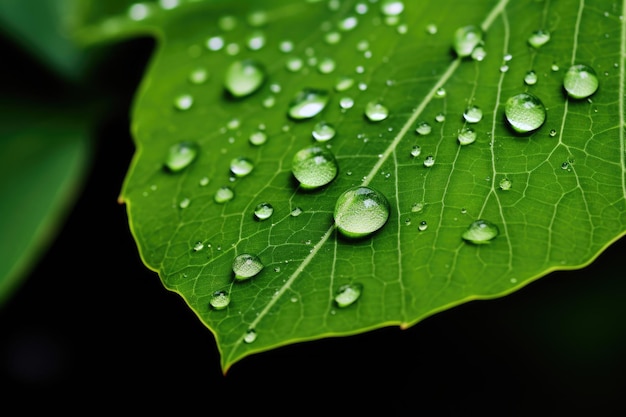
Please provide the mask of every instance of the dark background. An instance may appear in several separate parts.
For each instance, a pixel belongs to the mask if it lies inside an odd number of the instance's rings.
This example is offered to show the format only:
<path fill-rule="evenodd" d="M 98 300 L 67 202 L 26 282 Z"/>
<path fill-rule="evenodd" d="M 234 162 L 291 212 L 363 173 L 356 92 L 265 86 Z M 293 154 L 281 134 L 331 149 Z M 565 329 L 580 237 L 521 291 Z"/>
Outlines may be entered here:
<path fill-rule="evenodd" d="M 215 341 L 179 296 L 164 289 L 157 275 L 143 266 L 128 227 L 125 207 L 116 201 L 134 150 L 129 133 L 129 106 L 153 44 L 141 39 L 117 47 L 115 53 L 125 57 L 123 67 L 109 66 L 92 75 L 113 99 L 98 126 L 95 141 L 95 159 L 82 192 L 56 240 L 8 302 L 0 308 L 0 395 L 3 410 L 17 404 L 21 414 L 44 407 L 46 411 L 117 410 L 165 411 L 165 406 L 174 406 L 180 414 L 190 409 L 210 414 L 253 414 L 296 415 L 304 413 L 410 415 L 564 415 L 569 414 L 618 415 L 626 410 L 624 399 L 626 384 L 626 289 L 624 259 L 626 240 L 622 239 L 604 252 L 592 265 L 582 270 L 553 273 L 515 293 L 496 300 L 471 302 L 438 314 L 406 330 L 386 328 L 355 336 L 301 343 L 254 355 L 234 365 L 226 376 L 222 375 Z M 14 77 L 27 78 L 44 70 L 13 46 L 3 44 L 1 52 L 25 63 Z M 67 91 L 68 85 L 52 76 L 37 78 L 48 95 Z"/>

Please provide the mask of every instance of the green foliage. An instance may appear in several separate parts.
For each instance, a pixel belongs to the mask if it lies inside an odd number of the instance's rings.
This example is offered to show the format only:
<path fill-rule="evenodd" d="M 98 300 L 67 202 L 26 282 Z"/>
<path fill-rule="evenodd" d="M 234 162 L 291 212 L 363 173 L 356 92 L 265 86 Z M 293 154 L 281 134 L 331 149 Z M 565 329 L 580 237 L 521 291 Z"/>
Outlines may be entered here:
<path fill-rule="evenodd" d="M 87 45 L 148 33 L 157 38 L 157 47 L 134 104 L 131 127 L 138 148 L 122 191 L 134 237 L 146 266 L 158 273 L 166 288 L 179 293 L 216 338 L 225 370 L 246 356 L 290 343 L 358 333 L 385 326 L 409 327 L 437 312 L 468 301 L 503 296 L 554 270 L 582 268 L 626 231 L 624 109 L 624 61 L 626 34 L 623 5 L 609 0 L 563 4 L 546 1 L 403 1 L 403 10 L 385 11 L 386 1 L 250 1 L 186 1 L 137 4 L 127 12 L 84 27 L 77 35 Z M 337 198 L 353 186 L 371 187 L 385 196 L 391 210 L 383 227 L 364 237 L 345 237 L 335 227 Z M 329 183 L 309 190 L 293 176 L 295 154 L 314 145 L 333 155 L 339 170 Z M 567 69 L 575 63 L 591 66 L 599 78 L 599 90 L 588 98 L 570 98 L 562 86 Z M 453 44 L 458 28 L 481 28 L 484 56 L 457 56 Z M 302 118 L 289 110 L 302 91 L 321 94 L 322 111 Z M 508 99 L 528 92 L 541 101 L 529 119 Z M 233 271 L 233 260 L 244 253 L 257 256 L 264 268 Z M 329 141 L 317 142 L 311 134 L 319 122 L 329 122 L 337 133 Z M 181 145 L 191 160 L 166 164 L 172 148 Z M 482 109 L 482 119 L 472 124 L 461 116 L 471 104 Z M 255 208 L 265 202 L 274 208 L 269 219 L 255 218 Z M 547 44 L 528 43 L 536 29 L 551 34 Z M 232 199 L 215 196 L 226 187 L 234 193 Z M 523 80 L 532 69 L 538 78 L 535 84 Z M 416 132 L 423 121 L 430 125 L 430 134 Z M 238 167 L 253 168 L 247 175 L 230 165 L 239 158 Z M 351 284 L 338 303 L 334 295 Z M 221 297 L 213 308 L 210 300 L 217 291 Z M 244 69 L 248 63 L 254 78 L 250 82 Z M 241 74 L 228 74 L 236 61 Z M 368 108 L 377 111 L 379 118 L 368 117 Z M 458 142 L 463 131 L 466 145 Z"/>

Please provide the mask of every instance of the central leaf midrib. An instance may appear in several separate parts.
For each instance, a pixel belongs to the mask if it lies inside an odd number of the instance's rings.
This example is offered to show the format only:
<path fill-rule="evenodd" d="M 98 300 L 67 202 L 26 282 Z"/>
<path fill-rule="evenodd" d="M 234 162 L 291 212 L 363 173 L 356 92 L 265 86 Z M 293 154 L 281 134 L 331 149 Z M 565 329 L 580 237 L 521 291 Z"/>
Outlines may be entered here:
<path fill-rule="evenodd" d="M 424 98 L 415 109 L 378 160 L 371 170 L 363 179 L 361 185 L 366 186 L 369 184 L 390 156 L 395 150 L 402 139 L 409 131 L 435 95 L 437 90 L 444 86 L 460 65 L 462 58 L 459 57 L 452 61 L 446 70 Z M 249 324 L 248 328 L 255 329 L 260 321 L 266 316 L 271 309 L 291 286 L 294 282 L 317 255 L 321 247 L 323 247 L 332 235 L 336 227 L 333 223 L 311 250 L 307 256 L 285 282 L 264 307 L 256 316 L 254 320 Z M 493 8 L 485 19 L 481 24 L 481 28 L 486 32 L 490 27 L 499 14 L 501 14 L 509 0 L 500 0 Z M 243 334 L 234 345 L 229 358 L 233 356 L 238 348 L 243 342 Z"/>

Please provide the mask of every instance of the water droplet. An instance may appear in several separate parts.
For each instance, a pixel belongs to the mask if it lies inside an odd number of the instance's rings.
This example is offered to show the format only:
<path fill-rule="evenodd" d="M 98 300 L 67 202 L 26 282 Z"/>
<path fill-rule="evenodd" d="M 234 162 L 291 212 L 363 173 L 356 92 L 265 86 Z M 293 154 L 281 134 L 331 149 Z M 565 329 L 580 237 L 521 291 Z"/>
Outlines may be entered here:
<path fill-rule="evenodd" d="M 530 35 L 527 41 L 529 45 L 535 48 L 539 48 L 547 43 L 550 39 L 550 32 L 543 30 L 534 30 Z"/>
<path fill-rule="evenodd" d="M 427 221 L 421 221 L 419 225 L 418 226 L 418 230 L 421 231 L 425 231 L 428 227 Z"/>
<path fill-rule="evenodd" d="M 486 50 L 484 48 L 481 44 L 478 44 L 474 49 L 471 54 L 471 58 L 476 61 L 480 61 L 479 62 L 483 61 L 487 54 Z"/>
<path fill-rule="evenodd" d="M 219 290 L 214 292 L 211 296 L 209 303 L 212 308 L 216 310 L 222 310 L 226 308 L 230 303 L 230 295 L 227 291 L 223 290 Z"/>
<path fill-rule="evenodd" d="M 302 215 L 303 210 L 299 207 L 294 207 L 290 213 L 290 215 L 293 217 L 298 217 L 301 213 Z"/>
<path fill-rule="evenodd" d="M 179 208 L 184 209 L 190 206 L 191 200 L 188 198 L 183 198 L 179 203 Z"/>
<path fill-rule="evenodd" d="M 344 308 L 352 304 L 359 299 L 362 292 L 363 288 L 362 284 L 356 283 L 346 284 L 339 287 L 335 294 L 334 300 L 338 307 Z"/>
<path fill-rule="evenodd" d="M 324 39 L 326 43 L 333 45 L 338 43 L 341 39 L 341 35 L 339 32 L 335 31 L 330 31 L 325 34 Z"/>
<path fill-rule="evenodd" d="M 336 66 L 335 62 L 332 58 L 328 57 L 327 57 L 320 60 L 317 67 L 319 72 L 323 74 L 328 74 L 334 71 Z"/>
<path fill-rule="evenodd" d="M 445 114 L 441 113 L 439 113 L 435 116 L 435 120 L 439 123 L 445 121 Z"/>
<path fill-rule="evenodd" d="M 423 164 L 425 167 L 429 168 L 433 166 L 435 162 L 434 156 L 430 155 L 424 159 Z"/>
<path fill-rule="evenodd" d="M 514 130 L 521 133 L 525 133 L 533 131 L 537 129 L 545 122 L 546 116 L 546 111 L 544 106 L 539 98 L 529 93 L 520 93 L 520 94 L 510 97 L 505 104 L 505 115 L 508 122 Z"/>
<path fill-rule="evenodd" d="M 482 29 L 479 26 L 469 25 L 457 29 L 454 36 L 453 47 L 456 53 L 460 57 L 470 56 L 475 47 L 482 41 L 483 33 Z"/>
<path fill-rule="evenodd" d="M 482 119 L 483 115 L 482 109 L 479 107 L 475 105 L 469 105 L 465 110 L 463 114 L 463 118 L 469 123 L 477 123 Z"/>
<path fill-rule="evenodd" d="M 428 122 L 424 121 L 420 121 L 422 122 L 418 122 L 417 126 L 416 131 L 419 135 L 427 135 L 431 133 L 432 129 L 431 125 Z"/>
<path fill-rule="evenodd" d="M 436 90 L 435 95 L 436 98 L 442 98 L 446 96 L 446 91 L 444 87 L 441 87 Z"/>
<path fill-rule="evenodd" d="M 289 106 L 288 114 L 291 118 L 296 120 L 312 118 L 321 112 L 326 106 L 329 100 L 329 94 L 327 90 L 311 89 L 304 89 L 295 96 Z"/>
<path fill-rule="evenodd" d="M 346 76 L 343 76 L 338 78 L 335 84 L 334 89 L 339 92 L 345 91 L 352 87 L 354 84 L 354 79 L 351 78 Z"/>
<path fill-rule="evenodd" d="M 206 45 L 207 49 L 211 50 L 212 51 L 217 51 L 221 50 L 224 46 L 225 43 L 224 40 L 221 36 L 214 36 L 212 37 L 211 37 L 207 40 Z"/>
<path fill-rule="evenodd" d="M 181 142 L 170 147 L 165 163 L 165 167 L 171 172 L 178 172 L 184 169 L 194 161 L 198 154 L 198 148 L 197 144 L 189 142 Z"/>
<path fill-rule="evenodd" d="M 474 142 L 475 142 L 477 135 L 474 129 L 468 127 L 464 127 L 459 131 L 458 136 L 458 141 L 460 145 L 468 145 Z"/>
<path fill-rule="evenodd" d="M 248 329 L 243 339 L 244 342 L 250 344 L 248 343 L 253 343 L 256 339 L 257 338 L 257 334 L 255 330 L 253 329 Z"/>
<path fill-rule="evenodd" d="M 402 13 L 404 9 L 404 5 L 403 1 L 397 0 L 382 0 L 380 7 L 381 13 L 386 16 L 397 16 Z"/>
<path fill-rule="evenodd" d="M 218 27 L 223 30 L 226 31 L 231 31 L 235 29 L 237 25 L 237 19 L 235 16 L 229 15 L 223 15 L 225 16 L 221 16 L 218 20 Z"/>
<path fill-rule="evenodd" d="M 258 62 L 251 60 L 245 60 L 241 61 L 235 61 L 227 69 L 224 83 L 226 88 L 234 97 L 238 98 L 247 96 L 258 90 L 265 80 L 266 74 L 264 68 Z"/>
<path fill-rule="evenodd" d="M 194 84 L 203 84 L 208 79 L 209 75 L 208 71 L 206 69 L 202 68 L 197 68 L 190 73 L 189 77 L 189 81 Z"/>
<path fill-rule="evenodd" d="M 338 166 L 335 157 L 330 151 L 317 146 L 312 146 L 299 151 L 294 155 L 292 163 L 292 172 L 295 178 L 300 182 L 300 186 L 305 189 L 314 189 L 325 185 L 329 183 L 336 177 L 338 170 Z"/>
<path fill-rule="evenodd" d="M 323 121 L 316 124 L 313 129 L 312 135 L 315 140 L 319 142 L 323 142 L 327 141 L 331 139 L 336 135 L 336 131 L 333 125 L 329 123 Z"/>
<path fill-rule="evenodd" d="M 230 170 L 234 175 L 238 177 L 242 177 L 247 175 L 254 169 L 254 165 L 250 159 L 243 157 L 238 157 L 231 160 L 230 166 Z"/>
<path fill-rule="evenodd" d="M 234 197 L 234 192 L 230 187 L 226 186 L 223 186 L 218 189 L 214 195 L 214 200 L 215 202 L 220 204 L 225 203 L 233 199 Z"/>
<path fill-rule="evenodd" d="M 287 59 L 285 64 L 287 69 L 292 72 L 296 72 L 300 70 L 301 70 L 304 65 L 304 63 L 302 59 L 294 56 Z"/>
<path fill-rule="evenodd" d="M 502 190 L 506 191 L 511 189 L 512 184 L 511 180 L 505 177 L 506 178 L 501 179 L 500 183 L 499 181 L 499 186 Z"/>
<path fill-rule="evenodd" d="M 151 11 L 148 5 L 143 3 L 137 3 L 130 6 L 128 10 L 128 15 L 132 20 L 136 21 L 140 21 L 146 19 L 150 15 Z"/>
<path fill-rule="evenodd" d="M 245 253 L 237 256 L 233 261 L 232 265 L 232 269 L 235 275 L 235 279 L 239 281 L 246 280 L 255 276 L 262 270 L 264 266 L 258 256 L 249 253 Z"/>
<path fill-rule="evenodd" d="M 254 51 L 262 49 L 265 46 L 266 40 L 265 34 L 262 32 L 254 32 L 248 37 L 247 41 L 247 45 L 249 49 Z"/>
<path fill-rule="evenodd" d="M 199 185 L 202 186 L 207 186 L 210 181 L 210 180 L 207 176 L 203 177 L 199 180 Z"/>
<path fill-rule="evenodd" d="M 500 66 L 500 72 L 502 72 L 503 73 L 508 71 L 509 70 L 509 66 L 505 64 L 504 64 Z"/>
<path fill-rule="evenodd" d="M 262 10 L 255 10 L 257 11 L 253 11 L 247 15 L 246 19 L 249 25 L 253 27 L 260 27 L 265 25 L 268 21 L 268 16 L 266 12 Z"/>
<path fill-rule="evenodd" d="M 175 98 L 174 103 L 175 108 L 179 110 L 188 110 L 193 104 L 193 98 L 191 95 L 187 94 L 182 94 Z"/>
<path fill-rule="evenodd" d="M 273 206 L 270 203 L 264 202 L 259 204 L 255 207 L 254 213 L 255 217 L 259 220 L 265 220 L 272 216 L 274 210 Z"/>
<path fill-rule="evenodd" d="M 420 155 L 421 151 L 421 147 L 418 145 L 414 145 L 411 150 L 410 152 L 411 156 L 416 157 Z"/>
<path fill-rule="evenodd" d="M 390 207 L 389 203 L 384 195 L 378 191 L 372 188 L 363 186 L 356 186 L 345 191 L 338 197 L 334 211 L 334 217 L 337 228 L 344 236 L 356 238 L 367 236 L 375 232 L 384 226 L 388 219 L 390 214 Z"/>
<path fill-rule="evenodd" d="M 424 207 L 424 203 L 418 202 L 417 202 L 413 204 L 411 208 L 411 211 L 417 213 L 422 211 Z"/>
<path fill-rule="evenodd" d="M 251 134 L 249 138 L 249 142 L 253 145 L 258 146 L 262 145 L 267 142 L 267 134 L 264 132 L 260 131 L 256 131 Z"/>
<path fill-rule="evenodd" d="M 340 107 L 345 110 L 352 108 L 354 104 L 354 100 L 352 98 L 348 97 L 342 97 L 339 102 Z"/>
<path fill-rule="evenodd" d="M 550 136 L 552 137 L 556 136 L 557 132 L 555 129 L 551 129 L 549 133 Z"/>
<path fill-rule="evenodd" d="M 373 122 L 381 121 L 387 118 L 389 114 L 389 110 L 384 105 L 379 102 L 375 101 L 371 101 L 366 104 L 365 110 L 365 114 L 368 119 Z"/>
<path fill-rule="evenodd" d="M 338 24 L 338 28 L 343 31 L 349 31 L 355 28 L 358 24 L 358 18 L 355 16 L 348 16 L 340 21 Z"/>
<path fill-rule="evenodd" d="M 436 24 L 432 23 L 426 25 L 426 32 L 432 35 L 436 34 L 438 30 L 438 28 Z"/>
<path fill-rule="evenodd" d="M 526 74 L 524 78 L 524 83 L 527 85 L 535 85 L 538 80 L 538 78 L 536 72 L 533 70 L 529 70 Z"/>
<path fill-rule="evenodd" d="M 598 78 L 594 69 L 586 65 L 578 64 L 570 67 L 565 74 L 563 84 L 565 89 L 570 97 L 577 99 L 586 98 L 595 93 L 598 88 Z"/>
<path fill-rule="evenodd" d="M 499 234 L 499 230 L 496 225 L 486 220 L 480 219 L 471 223 L 466 230 L 462 233 L 462 239 L 471 243 L 478 244 L 487 244 Z"/>
<path fill-rule="evenodd" d="M 193 249 L 194 252 L 197 252 L 203 249 L 204 247 L 204 243 L 201 241 L 199 241 L 194 244 Z"/>

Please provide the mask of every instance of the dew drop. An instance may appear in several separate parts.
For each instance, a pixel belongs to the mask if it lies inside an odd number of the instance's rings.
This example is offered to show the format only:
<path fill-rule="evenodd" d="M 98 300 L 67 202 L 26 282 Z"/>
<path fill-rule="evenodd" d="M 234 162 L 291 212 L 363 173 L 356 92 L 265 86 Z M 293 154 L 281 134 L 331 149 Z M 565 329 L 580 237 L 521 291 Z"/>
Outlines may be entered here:
<path fill-rule="evenodd" d="M 379 102 L 375 101 L 371 101 L 366 104 L 365 110 L 365 114 L 368 120 L 375 122 L 381 121 L 387 118 L 389 114 L 389 110 L 384 105 Z"/>
<path fill-rule="evenodd" d="M 482 40 L 483 32 L 479 26 L 469 25 L 456 29 L 453 42 L 453 47 L 456 53 L 460 57 L 470 56 L 472 52 Z"/>
<path fill-rule="evenodd" d="M 327 57 L 320 60 L 317 67 L 319 72 L 323 74 L 327 74 L 332 73 L 335 69 L 336 65 L 335 61 L 331 58 Z"/>
<path fill-rule="evenodd" d="M 338 197 L 334 211 L 334 220 L 339 231 L 344 235 L 348 237 L 355 238 L 367 236 L 375 232 L 384 226 L 388 219 L 390 214 L 390 206 L 388 201 L 384 195 L 378 191 L 372 188 L 363 186 L 356 186 L 345 191 Z"/>
<path fill-rule="evenodd" d="M 224 40 L 221 36 L 214 36 L 212 37 L 211 37 L 207 40 L 206 45 L 207 49 L 211 50 L 212 51 L 217 51 L 221 50 L 224 46 L 225 43 Z"/>
<path fill-rule="evenodd" d="M 189 142 L 181 142 L 170 147 L 164 166 L 171 172 L 178 172 L 189 166 L 196 158 L 199 150 L 197 144 Z"/>
<path fill-rule="evenodd" d="M 294 176 L 299 182 L 301 187 L 305 189 L 314 189 L 325 185 L 329 183 L 336 177 L 338 170 L 338 166 L 335 157 L 330 151 L 317 146 L 313 146 L 298 151 L 294 156 L 292 162 L 292 172 Z"/>
<path fill-rule="evenodd" d="M 479 44 L 474 49 L 471 54 L 471 58 L 476 61 L 480 62 L 484 60 L 487 54 L 486 51 L 483 46 Z"/>
<path fill-rule="evenodd" d="M 381 13 L 386 16 L 397 16 L 402 13 L 404 9 L 404 5 L 403 1 L 397 0 L 382 0 L 380 7 Z"/>
<path fill-rule="evenodd" d="M 243 157 L 238 157 L 231 160 L 230 166 L 230 170 L 235 176 L 239 177 L 243 177 L 249 174 L 253 169 L 254 165 L 250 159 Z"/>
<path fill-rule="evenodd" d="M 245 334 L 243 340 L 246 344 L 252 343 L 256 340 L 257 336 L 257 334 L 255 330 L 253 329 L 248 329 Z"/>
<path fill-rule="evenodd" d="M 421 221 L 419 225 L 418 226 L 418 230 L 421 231 L 425 231 L 428 227 L 428 223 L 425 221 Z"/>
<path fill-rule="evenodd" d="M 412 157 L 416 157 L 420 155 L 421 151 L 421 147 L 418 145 L 414 145 L 411 150 L 410 153 Z"/>
<path fill-rule="evenodd" d="M 247 96 L 258 90 L 265 80 L 266 74 L 264 68 L 258 62 L 251 60 L 245 60 L 241 61 L 235 61 L 227 69 L 224 83 L 226 88 L 234 97 L 238 98 Z"/>
<path fill-rule="evenodd" d="M 441 113 L 438 113 L 435 118 L 435 120 L 439 123 L 445 121 L 445 114 Z"/>
<path fill-rule="evenodd" d="M 273 207 L 270 203 L 264 202 L 259 204 L 255 207 L 254 213 L 255 217 L 259 220 L 265 220 L 269 218 L 270 218 L 274 211 Z"/>
<path fill-rule="evenodd" d="M 334 87 L 335 91 L 340 92 L 346 91 L 354 85 L 354 79 L 346 76 L 343 76 L 338 78 L 336 82 Z"/>
<path fill-rule="evenodd" d="M 202 177 L 199 181 L 199 185 L 202 186 L 206 186 L 210 182 L 209 178 L 205 176 L 206 177 Z"/>
<path fill-rule="evenodd" d="M 469 105 L 465 110 L 463 114 L 463 118 L 469 123 L 477 123 L 482 119 L 483 115 L 482 109 L 479 107 L 475 105 Z"/>
<path fill-rule="evenodd" d="M 505 115 L 508 122 L 514 130 L 521 133 L 525 133 L 533 131 L 537 129 L 545 122 L 546 116 L 546 111 L 544 106 L 539 98 L 529 93 L 520 93 L 520 94 L 510 97 L 505 104 Z"/>
<path fill-rule="evenodd" d="M 338 28 L 343 31 L 349 31 L 355 28 L 358 24 L 358 18 L 355 16 L 348 16 L 340 21 L 338 24 Z"/>
<path fill-rule="evenodd" d="M 433 166 L 435 162 L 434 156 L 430 155 L 424 159 L 423 164 L 425 167 L 429 168 Z"/>
<path fill-rule="evenodd" d="M 354 104 L 354 100 L 350 97 L 342 97 L 339 102 L 341 109 L 346 110 L 352 108 Z"/>
<path fill-rule="evenodd" d="M 265 144 L 267 141 L 267 135 L 265 132 L 258 130 L 260 131 L 253 132 L 249 137 L 249 141 L 252 145 L 259 146 Z"/>
<path fill-rule="evenodd" d="M 301 70 L 304 65 L 304 63 L 302 59 L 298 57 L 293 56 L 288 58 L 285 63 L 287 69 L 292 72 L 296 72 L 300 70 Z"/>
<path fill-rule="evenodd" d="M 194 244 L 193 249 L 194 252 L 197 252 L 203 249 L 204 247 L 204 243 L 200 241 L 199 241 Z"/>
<path fill-rule="evenodd" d="M 432 129 L 431 125 L 428 122 L 424 121 L 420 121 L 422 122 L 418 122 L 417 126 L 416 131 L 419 135 L 427 135 L 431 133 Z"/>
<path fill-rule="evenodd" d="M 460 145 L 468 145 L 473 143 L 476 139 L 477 135 L 474 129 L 468 127 L 464 127 L 459 131 L 458 136 L 457 138 Z"/>
<path fill-rule="evenodd" d="M 312 135 L 315 140 L 319 142 L 325 142 L 333 138 L 336 134 L 336 130 L 332 124 L 323 121 L 316 124 L 313 128 Z"/>
<path fill-rule="evenodd" d="M 549 133 L 550 136 L 552 137 L 556 136 L 557 132 L 556 129 L 551 129 Z"/>
<path fill-rule="evenodd" d="M 499 230 L 496 225 L 486 220 L 480 219 L 471 223 L 466 230 L 462 233 L 462 239 L 468 242 L 476 244 L 487 244 L 499 234 Z"/>
<path fill-rule="evenodd" d="M 179 203 L 179 208 L 184 209 L 190 206 L 191 200 L 188 198 L 183 198 Z"/>
<path fill-rule="evenodd" d="M 203 84 L 209 78 L 209 74 L 207 70 L 203 68 L 197 68 L 190 73 L 189 77 L 189 81 L 194 84 Z"/>
<path fill-rule="evenodd" d="M 232 200 L 234 197 L 234 192 L 230 187 L 226 186 L 223 186 L 218 189 L 214 195 L 214 201 L 217 203 L 222 204 Z"/>
<path fill-rule="evenodd" d="M 501 190 L 507 191 L 511 189 L 512 184 L 511 180 L 505 177 L 506 178 L 501 179 L 499 183 L 499 186 Z"/>
<path fill-rule="evenodd" d="M 438 28 L 436 24 L 432 23 L 426 25 L 426 32 L 432 35 L 436 34 L 438 30 Z"/>
<path fill-rule="evenodd" d="M 293 217 L 297 217 L 302 214 L 303 210 L 299 207 L 294 207 L 290 213 L 290 215 Z"/>
<path fill-rule="evenodd" d="M 245 253 L 237 256 L 233 261 L 232 265 L 232 269 L 235 275 L 235 279 L 239 281 L 246 280 L 255 276 L 262 270 L 264 266 L 258 256 L 249 253 Z"/>
<path fill-rule="evenodd" d="M 211 307 L 215 310 L 222 310 L 226 308 L 230 304 L 231 298 L 230 300 L 230 295 L 227 291 L 223 290 L 219 290 L 214 292 L 211 296 L 209 303 Z"/>
<path fill-rule="evenodd" d="M 325 42 L 331 45 L 337 44 L 341 39 L 341 35 L 339 32 L 335 31 L 330 31 L 325 34 L 324 38 Z"/>
<path fill-rule="evenodd" d="M 446 91 L 444 87 L 441 87 L 436 90 L 435 95 L 436 98 L 442 98 L 446 96 Z"/>
<path fill-rule="evenodd" d="M 544 30 L 534 30 L 530 35 L 527 40 L 528 44 L 534 48 L 539 48 L 544 45 L 549 41 L 551 36 L 549 32 Z"/>
<path fill-rule="evenodd" d="M 533 70 L 529 70 L 526 74 L 524 78 L 524 83 L 527 85 L 534 85 L 537 83 L 538 79 L 536 72 Z"/>
<path fill-rule="evenodd" d="M 247 46 L 249 49 L 254 51 L 262 49 L 265 46 L 266 42 L 266 38 L 264 33 L 262 32 L 256 32 L 252 34 L 251 34 L 247 40 Z"/>
<path fill-rule="evenodd" d="M 334 300 L 338 307 L 343 308 L 347 307 L 357 301 L 361 295 L 363 288 L 362 284 L 358 283 L 352 283 L 350 284 L 346 284 L 339 287 L 334 296 Z"/>
<path fill-rule="evenodd" d="M 312 118 L 321 112 L 326 106 L 329 100 L 329 94 L 327 90 L 313 89 L 304 89 L 296 95 L 289 105 L 288 114 L 292 119 L 298 120 Z"/>
<path fill-rule="evenodd" d="M 183 110 L 187 110 L 192 107 L 193 103 L 193 98 L 191 95 L 187 94 L 183 94 L 178 96 L 177 96 L 174 101 L 174 105 L 176 109 L 183 111 Z"/>
<path fill-rule="evenodd" d="M 412 212 L 417 213 L 422 211 L 424 207 L 424 204 L 420 202 L 413 203 L 411 210 Z"/>
<path fill-rule="evenodd" d="M 563 85 L 569 96 L 576 99 L 586 98 L 595 93 L 598 88 L 598 84 L 599 84 L 597 75 L 594 69 L 586 65 L 578 64 L 570 67 L 565 74 L 563 82 Z"/>

